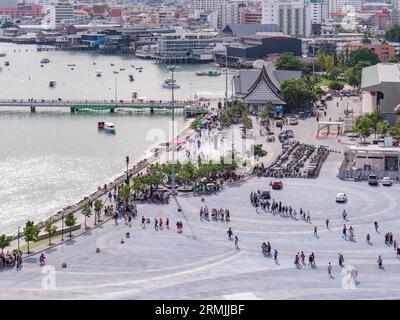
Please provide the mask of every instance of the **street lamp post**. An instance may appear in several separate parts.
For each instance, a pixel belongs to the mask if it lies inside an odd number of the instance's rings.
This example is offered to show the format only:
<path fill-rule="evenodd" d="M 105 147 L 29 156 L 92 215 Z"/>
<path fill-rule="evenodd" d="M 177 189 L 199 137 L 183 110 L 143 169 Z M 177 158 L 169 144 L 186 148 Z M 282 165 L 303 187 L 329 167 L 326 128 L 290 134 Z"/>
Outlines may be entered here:
<path fill-rule="evenodd" d="M 114 91 L 115 97 L 115 102 L 117 102 L 117 77 L 118 71 L 114 71 L 115 79 L 115 93 Z"/>
<path fill-rule="evenodd" d="M 126 177 L 127 175 L 126 179 L 126 183 L 129 184 L 129 177 L 128 173 L 129 161 L 129 156 L 126 156 L 126 166 L 127 168 Z"/>
<path fill-rule="evenodd" d="M 18 226 L 18 236 L 17 234 L 18 238 L 18 246 L 17 244 L 18 248 L 18 253 L 20 250 L 20 226 Z"/>
<path fill-rule="evenodd" d="M 171 71 L 172 85 L 172 103 L 171 101 L 172 107 L 172 166 L 171 179 L 172 194 L 175 195 L 175 188 L 176 190 L 175 181 L 175 137 L 174 108 L 174 102 L 175 104 L 174 97 L 174 89 L 175 85 L 174 80 L 174 72 L 176 68 L 177 67 L 173 65 L 168 67 L 168 70 Z"/>
<path fill-rule="evenodd" d="M 315 73 L 315 40 L 312 41 L 313 47 L 313 66 L 312 64 L 313 70 L 313 76 Z"/>
<path fill-rule="evenodd" d="M 63 238 L 64 232 L 64 211 L 62 211 L 62 236 L 61 241 L 64 241 L 64 236 Z"/>

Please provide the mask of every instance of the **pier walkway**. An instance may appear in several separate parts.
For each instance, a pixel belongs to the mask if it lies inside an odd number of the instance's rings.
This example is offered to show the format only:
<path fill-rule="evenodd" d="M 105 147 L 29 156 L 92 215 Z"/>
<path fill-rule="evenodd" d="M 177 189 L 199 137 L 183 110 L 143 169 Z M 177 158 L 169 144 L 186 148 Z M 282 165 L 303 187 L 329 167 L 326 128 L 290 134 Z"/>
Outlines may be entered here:
<path fill-rule="evenodd" d="M 56 108 L 63 108 L 67 107 L 71 109 L 71 112 L 87 109 L 92 110 L 109 110 L 112 112 L 117 109 L 125 109 L 148 110 L 152 112 L 156 110 L 172 110 L 172 101 L 152 100 L 117 100 L 119 101 L 111 100 L 69 100 L 57 99 L 53 100 L 49 99 L 0 99 L 0 107 L 10 108 L 11 107 L 29 107 L 33 113 L 35 112 L 37 107 Z M 181 110 L 189 114 L 201 113 L 205 111 L 204 108 L 198 107 L 196 101 L 174 101 L 174 110 Z"/>

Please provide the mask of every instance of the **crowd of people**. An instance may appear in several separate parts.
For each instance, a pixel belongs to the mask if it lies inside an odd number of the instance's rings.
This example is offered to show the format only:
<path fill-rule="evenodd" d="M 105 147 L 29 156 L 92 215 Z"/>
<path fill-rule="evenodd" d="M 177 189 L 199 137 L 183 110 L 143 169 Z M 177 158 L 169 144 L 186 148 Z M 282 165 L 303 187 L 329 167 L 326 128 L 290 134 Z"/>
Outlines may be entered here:
<path fill-rule="evenodd" d="M 0 252 L 0 255 L 1 265 L 3 268 L 8 267 L 12 267 L 16 266 L 18 269 L 21 265 L 22 267 L 22 252 L 15 249 L 10 253 L 8 250 L 4 255 L 4 252 Z"/>

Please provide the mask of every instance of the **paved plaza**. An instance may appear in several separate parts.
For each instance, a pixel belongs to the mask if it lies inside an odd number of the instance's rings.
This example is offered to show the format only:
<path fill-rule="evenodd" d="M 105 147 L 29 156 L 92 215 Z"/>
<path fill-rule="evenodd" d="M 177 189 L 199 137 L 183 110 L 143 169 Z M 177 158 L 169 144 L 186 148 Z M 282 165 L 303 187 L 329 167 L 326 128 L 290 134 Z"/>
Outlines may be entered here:
<path fill-rule="evenodd" d="M 253 178 L 226 187 L 220 192 L 214 195 L 205 196 L 205 203 L 198 197 L 189 195 L 179 196 L 167 205 L 138 204 L 138 217 L 130 228 L 121 218 L 119 224 L 109 221 L 83 235 L 51 249 L 46 252 L 47 260 L 46 267 L 39 267 L 38 256 L 27 257 L 21 270 L 11 269 L 0 269 L 0 299 L 382 299 L 400 298 L 400 262 L 393 247 L 385 244 L 384 234 L 391 231 L 396 239 L 400 225 L 400 185 L 371 187 L 365 182 L 352 182 L 339 180 L 336 176 L 342 157 L 342 153 L 332 153 L 323 167 L 318 179 L 283 179 L 283 190 L 271 190 L 270 178 Z M 253 207 L 249 199 L 250 193 L 258 190 L 270 190 L 272 198 L 294 208 L 309 211 L 311 222 L 275 214 Z M 300 123 L 294 130 L 300 141 L 327 144 L 342 151 L 343 147 L 333 139 L 322 142 L 315 142 L 314 118 Z M 199 214 L 200 207 L 206 205 L 210 208 L 230 209 L 231 222 L 201 220 Z M 302 251 L 307 256 L 314 252 L 316 260 L 316 269 L 305 264 L 296 269 L 294 262 L 295 254 Z M 277 249 L 279 253 L 277 262 L 261 254 L 261 245 L 265 240 L 271 242 L 272 250 Z M 354 228 L 355 242 L 342 238 L 343 223 Z M 156 231 L 154 225 L 154 218 L 169 219 L 170 228 Z M 234 248 L 234 242 L 228 239 L 227 232 L 229 226 L 239 239 L 239 249 Z M 337 192 L 345 192 L 349 198 L 347 203 L 339 204 L 334 201 Z M 276 156 L 279 151 L 279 142 L 269 144 L 263 143 L 266 149 Z M 355 268 L 359 276 L 349 285 L 349 274 L 345 271 Z M 139 224 L 142 214 L 151 221 L 144 230 Z M 341 112 L 332 101 L 329 116 L 336 116 Z M 345 268 L 338 266 L 338 252 L 344 256 Z M 183 233 L 177 234 L 176 221 L 183 221 Z M 378 268 L 377 259 L 380 254 L 383 259 L 384 270 Z M 331 278 L 328 274 L 327 267 L 330 261 L 333 267 Z M 365 242 L 366 233 L 371 234 L 371 245 Z M 343 208 L 348 212 L 347 222 L 342 217 Z M 374 220 L 379 222 L 379 233 L 374 229 Z M 318 226 L 318 236 L 313 236 L 314 226 Z M 325 225 L 326 218 L 330 220 L 329 229 Z M 128 231 L 131 238 L 124 238 Z M 266 140 L 256 137 L 257 142 Z M 61 268 L 64 261 L 68 267 Z"/>

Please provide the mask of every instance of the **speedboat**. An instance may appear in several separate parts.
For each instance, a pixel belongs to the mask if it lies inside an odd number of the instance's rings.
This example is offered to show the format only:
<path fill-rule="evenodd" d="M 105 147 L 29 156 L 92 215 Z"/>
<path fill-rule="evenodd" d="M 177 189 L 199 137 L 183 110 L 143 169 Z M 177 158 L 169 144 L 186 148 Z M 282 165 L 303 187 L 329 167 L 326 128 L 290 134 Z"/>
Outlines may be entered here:
<path fill-rule="evenodd" d="M 101 70 L 96 70 L 96 75 L 97 77 L 101 77 L 102 73 L 101 74 Z"/>
<path fill-rule="evenodd" d="M 115 133 L 116 131 L 115 127 L 113 123 L 104 123 L 104 125 L 103 129 L 107 132 L 111 133 Z"/>
<path fill-rule="evenodd" d="M 171 79 L 166 79 L 162 85 L 162 88 L 167 89 L 179 89 L 180 87 L 180 85 L 176 84 L 176 81 Z"/>
<path fill-rule="evenodd" d="M 55 87 L 56 83 L 56 81 L 55 80 L 51 80 L 49 83 L 49 87 Z"/>
<path fill-rule="evenodd" d="M 51 61 L 47 58 L 45 58 L 40 61 L 41 64 L 48 63 Z"/>

